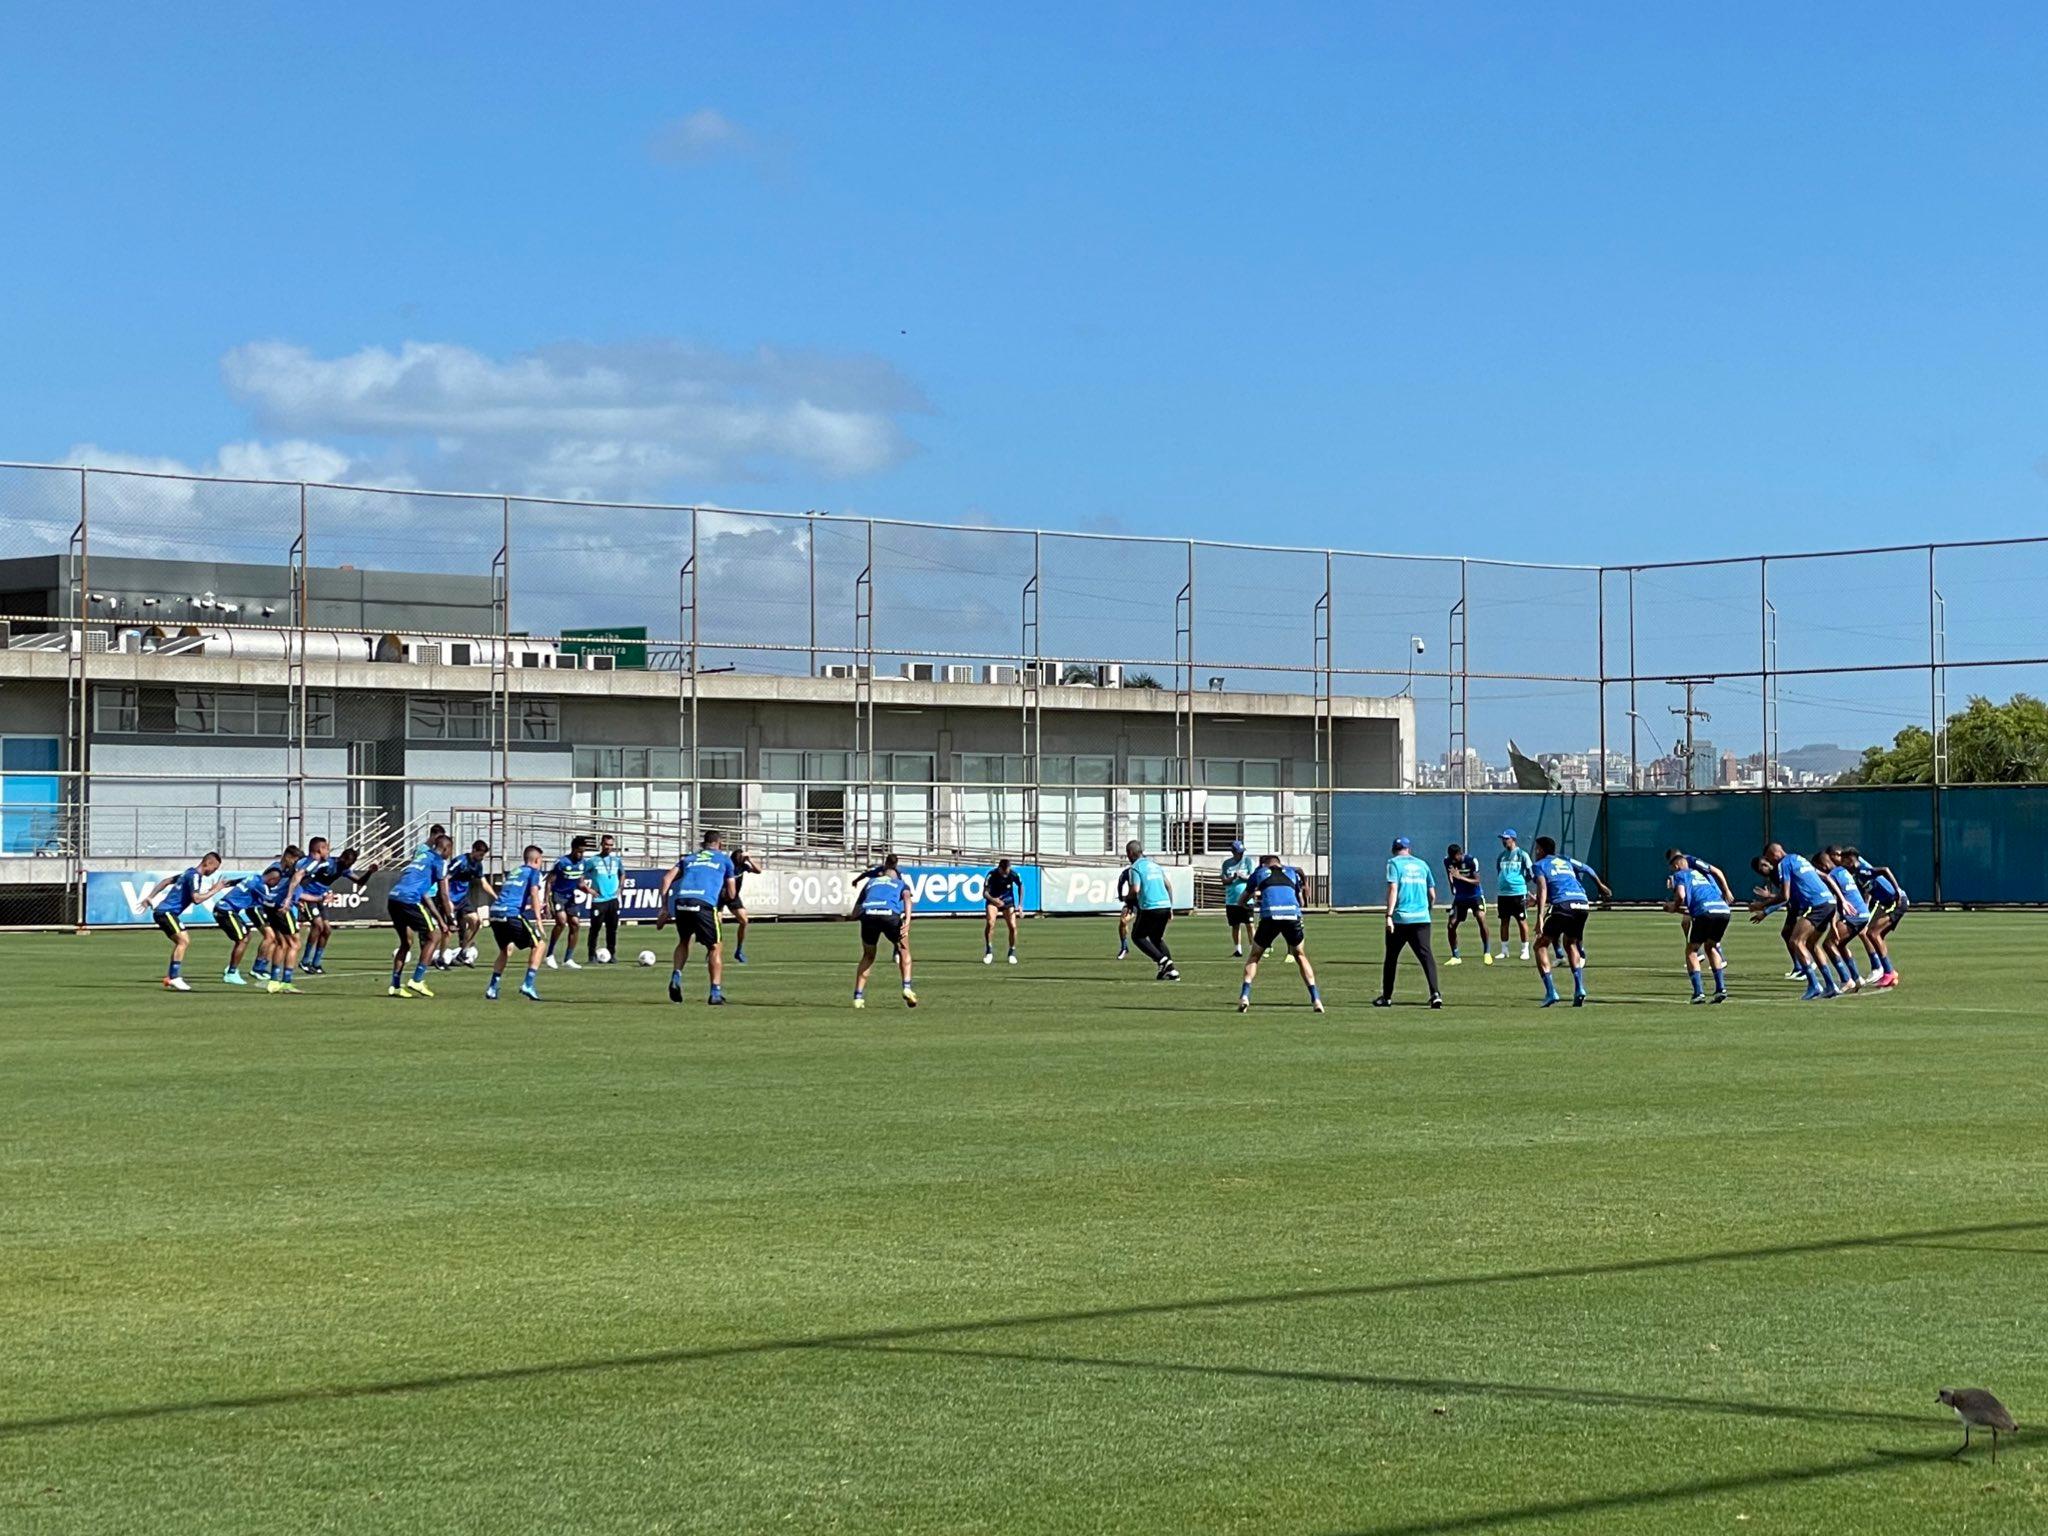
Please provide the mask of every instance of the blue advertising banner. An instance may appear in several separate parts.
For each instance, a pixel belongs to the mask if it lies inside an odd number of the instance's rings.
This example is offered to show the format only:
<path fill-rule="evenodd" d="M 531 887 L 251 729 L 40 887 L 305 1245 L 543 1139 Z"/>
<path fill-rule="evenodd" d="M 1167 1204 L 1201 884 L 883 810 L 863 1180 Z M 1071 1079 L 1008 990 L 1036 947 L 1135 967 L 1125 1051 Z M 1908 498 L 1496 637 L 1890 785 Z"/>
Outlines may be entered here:
<path fill-rule="evenodd" d="M 148 925 L 152 920 L 150 909 L 142 899 L 159 881 L 183 873 L 182 867 L 146 870 L 88 871 L 85 876 L 85 921 L 88 926 Z M 245 878 L 250 871 L 224 871 L 214 877 Z M 211 921 L 211 902 L 201 908 L 207 921 Z"/>
<path fill-rule="evenodd" d="M 985 879 L 990 865 L 905 865 L 904 870 L 911 883 L 917 913 L 968 913 L 979 915 L 985 908 Z M 1041 908 L 1041 871 L 1037 866 L 1017 865 L 1015 869 L 1021 880 L 1020 909 L 1034 912 Z"/>

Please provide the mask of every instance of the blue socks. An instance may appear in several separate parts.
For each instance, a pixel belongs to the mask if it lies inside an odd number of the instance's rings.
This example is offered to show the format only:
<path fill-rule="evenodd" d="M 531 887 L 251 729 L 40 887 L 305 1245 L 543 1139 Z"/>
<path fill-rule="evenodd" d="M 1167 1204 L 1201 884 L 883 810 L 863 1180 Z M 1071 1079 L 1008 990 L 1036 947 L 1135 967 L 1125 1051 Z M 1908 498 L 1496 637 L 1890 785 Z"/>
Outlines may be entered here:
<path fill-rule="evenodd" d="M 526 971 L 523 985 L 530 989 L 535 986 L 537 975 L 537 968 L 529 967 Z"/>
<path fill-rule="evenodd" d="M 1310 984 L 1307 989 L 1309 997 L 1312 1003 L 1319 1002 L 1320 999 L 1318 987 L 1314 984 Z"/>
<path fill-rule="evenodd" d="M 426 962 L 422 961 L 415 965 L 412 980 L 416 983 L 424 983 L 427 967 Z"/>
<path fill-rule="evenodd" d="M 390 984 L 393 989 L 399 988 L 403 980 L 403 975 L 402 968 L 396 966 L 391 976 Z"/>
<path fill-rule="evenodd" d="M 1693 970 L 1689 974 L 1693 996 L 1697 999 L 1704 995 L 1703 980 L 1701 973 L 1697 970 Z"/>
<path fill-rule="evenodd" d="M 1582 967 L 1573 967 L 1572 972 L 1575 996 L 1582 997 L 1586 995 Z"/>
<path fill-rule="evenodd" d="M 1251 996 L 1252 988 L 1252 984 L 1248 981 L 1241 984 L 1240 1000 L 1244 1002 L 1248 1002 Z"/>
<path fill-rule="evenodd" d="M 680 987 L 683 979 L 680 969 L 673 969 L 671 973 L 670 984 L 673 987 Z"/>
<path fill-rule="evenodd" d="M 168 976 L 173 979 L 179 978 L 182 970 L 182 963 L 176 960 L 172 960 L 169 964 L 168 971 Z"/>
<path fill-rule="evenodd" d="M 1558 998 L 1553 974 L 1545 971 L 1542 975 L 1544 991 L 1545 1002 L 1555 1002 Z"/>
<path fill-rule="evenodd" d="M 1716 967 L 1713 972 L 1716 994 L 1725 994 L 1726 990 L 1725 983 L 1725 968 Z"/>

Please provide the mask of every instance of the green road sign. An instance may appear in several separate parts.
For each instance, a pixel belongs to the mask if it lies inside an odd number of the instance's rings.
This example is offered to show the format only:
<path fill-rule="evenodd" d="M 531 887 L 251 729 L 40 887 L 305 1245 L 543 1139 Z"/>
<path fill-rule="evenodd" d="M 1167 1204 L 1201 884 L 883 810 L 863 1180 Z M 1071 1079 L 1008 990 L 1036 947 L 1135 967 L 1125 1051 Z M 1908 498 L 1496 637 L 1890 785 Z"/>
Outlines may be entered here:
<path fill-rule="evenodd" d="M 615 626 L 606 628 L 562 630 L 560 641 L 561 654 L 575 656 L 609 655 L 614 658 L 614 668 L 644 670 L 647 666 L 647 630 L 645 626 Z"/>

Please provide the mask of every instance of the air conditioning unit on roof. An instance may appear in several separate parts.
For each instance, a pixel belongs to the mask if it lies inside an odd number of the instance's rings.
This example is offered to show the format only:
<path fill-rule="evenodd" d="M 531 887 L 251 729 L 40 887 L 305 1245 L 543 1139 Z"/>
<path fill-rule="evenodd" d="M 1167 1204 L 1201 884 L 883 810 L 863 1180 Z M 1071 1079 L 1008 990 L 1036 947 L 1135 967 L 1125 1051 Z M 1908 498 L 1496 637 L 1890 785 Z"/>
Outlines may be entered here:
<path fill-rule="evenodd" d="M 942 669 L 942 680 L 947 683 L 956 684 L 971 683 L 974 679 L 974 669 L 972 665 L 964 664 L 947 664 Z"/>

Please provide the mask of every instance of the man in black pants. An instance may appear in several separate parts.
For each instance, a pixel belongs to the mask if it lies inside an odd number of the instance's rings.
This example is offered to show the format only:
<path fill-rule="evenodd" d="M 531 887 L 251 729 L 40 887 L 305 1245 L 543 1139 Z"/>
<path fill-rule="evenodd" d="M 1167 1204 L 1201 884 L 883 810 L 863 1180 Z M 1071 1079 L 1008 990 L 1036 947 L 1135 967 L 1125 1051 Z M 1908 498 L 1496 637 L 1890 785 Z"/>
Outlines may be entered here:
<path fill-rule="evenodd" d="M 623 874 L 623 862 L 614 837 L 608 834 L 601 837 L 598 855 L 587 860 L 586 867 L 592 884 L 587 959 L 594 964 L 599 963 L 598 952 L 602 947 L 609 959 L 605 963 L 616 963 Z"/>
<path fill-rule="evenodd" d="M 1439 1010 L 1443 1005 L 1430 938 L 1432 910 L 1436 894 L 1431 866 L 1412 855 L 1410 839 L 1396 838 L 1387 867 L 1386 932 L 1382 994 L 1374 1000 L 1374 1007 L 1391 1007 L 1401 949 L 1412 948 L 1421 966 L 1429 989 L 1429 1007 Z"/>

